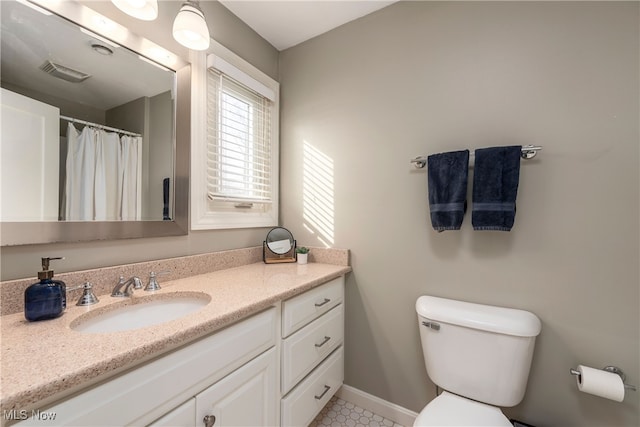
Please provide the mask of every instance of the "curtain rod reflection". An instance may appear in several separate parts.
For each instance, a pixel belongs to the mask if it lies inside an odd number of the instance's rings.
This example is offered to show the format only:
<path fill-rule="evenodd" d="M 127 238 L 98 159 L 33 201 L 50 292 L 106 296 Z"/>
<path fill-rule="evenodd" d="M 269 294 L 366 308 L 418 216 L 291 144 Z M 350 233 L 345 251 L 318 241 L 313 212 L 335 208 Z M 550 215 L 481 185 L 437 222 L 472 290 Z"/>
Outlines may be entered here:
<path fill-rule="evenodd" d="M 143 135 L 124 130 L 107 126 L 70 117 L 66 116 L 60 115 L 60 119 L 68 121 L 73 123 L 77 123 L 86 125 L 114 132 L 131 136 L 141 137 Z"/>

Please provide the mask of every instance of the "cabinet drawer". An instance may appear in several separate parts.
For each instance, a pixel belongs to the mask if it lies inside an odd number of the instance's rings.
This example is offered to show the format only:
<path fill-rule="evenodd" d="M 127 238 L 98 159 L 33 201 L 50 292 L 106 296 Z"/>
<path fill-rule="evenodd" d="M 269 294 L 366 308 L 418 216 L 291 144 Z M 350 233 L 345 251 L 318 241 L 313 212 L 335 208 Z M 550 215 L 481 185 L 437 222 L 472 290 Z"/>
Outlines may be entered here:
<path fill-rule="evenodd" d="M 327 283 L 288 300 L 283 303 L 282 319 L 283 319 L 282 331 L 282 336 L 286 337 L 331 309 L 343 301 L 344 297 L 344 277 L 342 276 Z"/>
<path fill-rule="evenodd" d="M 343 342 L 344 336 L 344 305 L 341 304 L 284 340 L 282 350 L 282 391 L 284 395 L 299 381 L 312 370 L 321 361 Z"/>
<path fill-rule="evenodd" d="M 343 347 L 341 346 L 319 366 L 286 397 L 282 400 L 281 413 L 281 425 L 286 426 L 308 426 L 336 392 L 343 383 L 344 373 L 344 362 Z"/>

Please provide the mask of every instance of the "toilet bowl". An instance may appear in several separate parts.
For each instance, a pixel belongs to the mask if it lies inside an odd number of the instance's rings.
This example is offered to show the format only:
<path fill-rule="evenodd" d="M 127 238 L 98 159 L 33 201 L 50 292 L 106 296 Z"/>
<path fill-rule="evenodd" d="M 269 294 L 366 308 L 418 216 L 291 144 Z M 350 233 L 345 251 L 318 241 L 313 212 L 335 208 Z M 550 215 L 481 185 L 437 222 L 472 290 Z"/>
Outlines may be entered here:
<path fill-rule="evenodd" d="M 541 322 L 535 315 L 527 311 L 479 304 L 422 295 L 416 303 L 423 353 L 428 376 L 443 392 L 425 406 L 414 422 L 414 426 L 513 426 L 499 408 L 515 406 L 523 399 L 532 361 L 535 340 L 541 329 Z"/>
<path fill-rule="evenodd" d="M 514 427 L 502 412 L 499 408 L 472 400 L 444 391 L 427 405 L 420 413 L 414 422 L 414 426 L 471 426 Z"/>

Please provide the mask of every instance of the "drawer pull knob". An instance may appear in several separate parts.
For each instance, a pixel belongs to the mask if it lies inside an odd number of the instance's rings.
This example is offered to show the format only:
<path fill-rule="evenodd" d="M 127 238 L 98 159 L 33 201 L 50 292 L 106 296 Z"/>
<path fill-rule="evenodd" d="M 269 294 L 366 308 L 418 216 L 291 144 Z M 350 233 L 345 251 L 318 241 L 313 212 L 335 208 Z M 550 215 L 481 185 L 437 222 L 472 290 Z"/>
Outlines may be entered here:
<path fill-rule="evenodd" d="M 324 391 L 319 395 L 314 395 L 315 399 L 319 400 L 323 398 L 328 391 L 330 390 L 330 386 L 326 385 L 324 385 Z"/>
<path fill-rule="evenodd" d="M 324 301 L 320 303 L 315 303 L 316 308 L 317 307 L 321 307 L 330 302 L 331 300 L 327 298 L 324 298 Z"/>
<path fill-rule="evenodd" d="M 315 347 L 318 348 L 319 348 L 326 344 L 331 338 L 327 336 L 325 336 L 322 342 L 318 344 L 315 344 Z"/>
<path fill-rule="evenodd" d="M 216 421 L 216 417 L 212 415 L 206 415 L 203 420 L 205 427 L 213 427 Z"/>

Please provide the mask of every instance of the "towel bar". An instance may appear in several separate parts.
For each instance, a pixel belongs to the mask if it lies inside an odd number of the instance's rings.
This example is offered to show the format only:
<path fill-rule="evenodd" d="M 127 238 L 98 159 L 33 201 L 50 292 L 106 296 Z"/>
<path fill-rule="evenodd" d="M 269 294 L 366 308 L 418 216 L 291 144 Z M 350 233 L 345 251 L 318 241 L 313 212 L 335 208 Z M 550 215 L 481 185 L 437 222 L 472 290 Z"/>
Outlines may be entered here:
<path fill-rule="evenodd" d="M 542 150 L 542 146 L 526 145 L 522 146 L 521 153 L 521 157 L 528 160 L 534 158 L 537 154 L 538 151 Z M 423 168 L 426 166 L 427 158 L 426 156 L 418 156 L 410 161 L 410 163 L 414 163 L 416 168 Z M 473 153 L 470 153 L 470 157 L 474 155 Z"/>

